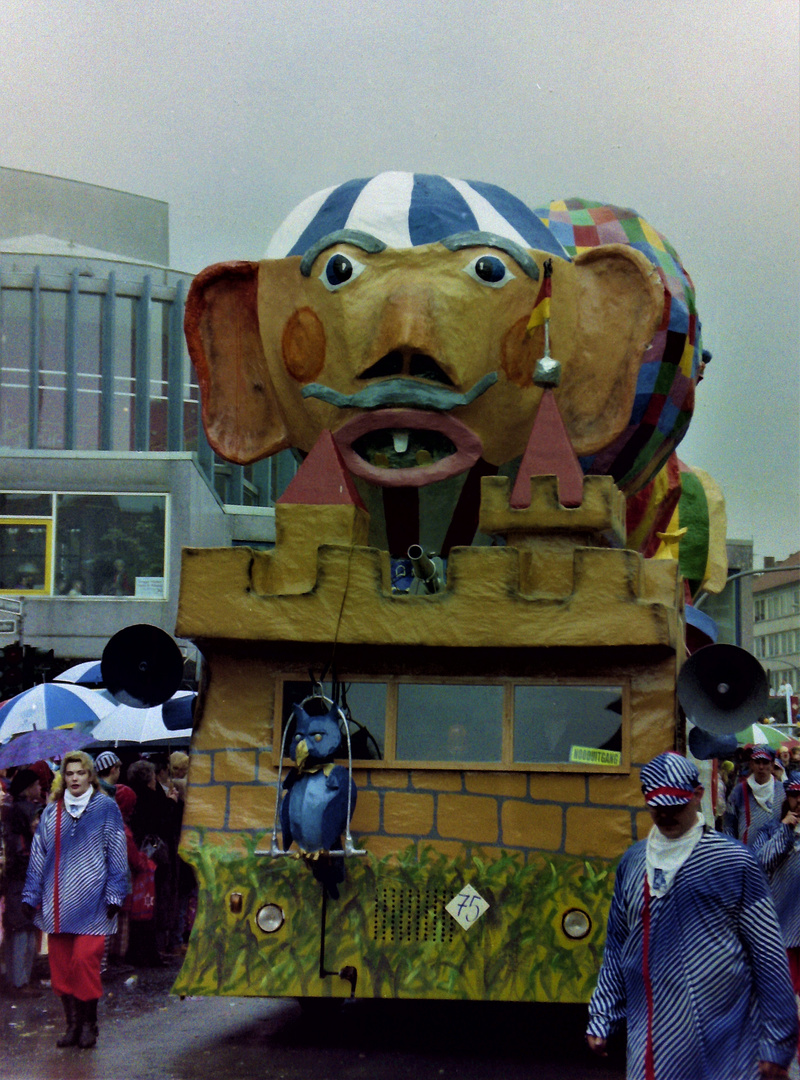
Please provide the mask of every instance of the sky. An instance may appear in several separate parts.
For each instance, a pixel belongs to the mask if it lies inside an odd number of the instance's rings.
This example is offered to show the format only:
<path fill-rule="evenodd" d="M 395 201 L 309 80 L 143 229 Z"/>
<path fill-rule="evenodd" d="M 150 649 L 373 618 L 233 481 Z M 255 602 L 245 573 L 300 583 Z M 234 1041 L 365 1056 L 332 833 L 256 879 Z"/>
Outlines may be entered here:
<path fill-rule="evenodd" d="M 215 261 L 261 258 L 276 226 L 305 195 L 348 179 L 396 169 L 488 181 L 504 186 L 532 207 L 574 195 L 634 208 L 675 245 L 696 286 L 704 343 L 714 357 L 698 390 L 695 418 L 678 452 L 683 460 L 710 473 L 726 493 L 729 537 L 753 541 L 756 567 L 766 555 L 781 559 L 800 548 L 800 20 L 796 0 L 648 0 L 548 0 L 233 0 L 156 0 L 3 0 L 0 10 L 0 165 L 113 187 L 170 203 L 170 265 L 192 273 Z"/>

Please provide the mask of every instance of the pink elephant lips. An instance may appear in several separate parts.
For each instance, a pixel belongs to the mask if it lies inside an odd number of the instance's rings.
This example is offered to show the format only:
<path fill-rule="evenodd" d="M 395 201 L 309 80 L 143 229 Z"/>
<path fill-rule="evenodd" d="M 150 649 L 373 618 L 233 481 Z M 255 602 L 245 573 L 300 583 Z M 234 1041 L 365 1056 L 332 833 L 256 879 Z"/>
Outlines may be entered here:
<path fill-rule="evenodd" d="M 480 458 L 483 448 L 480 438 L 461 422 L 446 414 L 410 409 L 379 409 L 361 414 L 334 432 L 334 439 L 348 468 L 354 475 L 382 487 L 420 487 L 467 471 Z"/>

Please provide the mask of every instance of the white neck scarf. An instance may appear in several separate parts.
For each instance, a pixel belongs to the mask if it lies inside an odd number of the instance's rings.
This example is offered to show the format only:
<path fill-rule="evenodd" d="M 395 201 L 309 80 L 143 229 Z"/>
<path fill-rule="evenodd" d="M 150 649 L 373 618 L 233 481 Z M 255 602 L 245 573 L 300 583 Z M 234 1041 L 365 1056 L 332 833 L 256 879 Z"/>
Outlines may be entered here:
<path fill-rule="evenodd" d="M 756 801 L 761 808 L 767 812 L 772 812 L 773 806 L 774 782 L 773 777 L 769 777 L 767 781 L 763 784 L 759 784 L 755 781 L 755 777 L 751 774 L 747 779 L 747 783 Z"/>
<path fill-rule="evenodd" d="M 691 854 L 703 833 L 703 817 L 698 813 L 696 824 L 680 837 L 673 839 L 665 837 L 654 824 L 648 836 L 646 851 L 646 872 L 651 894 L 657 897 L 663 897 L 671 886 L 677 872 Z"/>
<path fill-rule="evenodd" d="M 93 793 L 93 788 L 91 785 L 82 796 L 72 796 L 69 792 L 65 792 L 64 799 L 65 808 L 70 815 L 75 819 L 79 818 L 85 809 Z"/>

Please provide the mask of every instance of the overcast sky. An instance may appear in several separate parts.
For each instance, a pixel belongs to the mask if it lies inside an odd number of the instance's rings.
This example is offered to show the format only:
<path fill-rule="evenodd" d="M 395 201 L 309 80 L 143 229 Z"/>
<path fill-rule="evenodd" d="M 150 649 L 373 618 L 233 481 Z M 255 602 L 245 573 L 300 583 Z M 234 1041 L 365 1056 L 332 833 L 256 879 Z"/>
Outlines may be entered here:
<path fill-rule="evenodd" d="M 679 451 L 684 460 L 713 474 L 727 495 L 730 537 L 754 540 L 756 557 L 783 557 L 800 548 L 800 209 L 799 17 L 797 0 L 648 0 L 431 0 L 219 0 L 211 5 L 192 0 L 3 0 L 0 10 L 0 164 L 108 186 L 169 202 L 172 264 L 189 272 L 228 258 L 259 258 L 281 219 L 303 196 L 346 179 L 398 168 L 487 181 L 506 187 L 533 207 L 573 194 L 633 207 L 673 242 L 696 285 L 705 345 L 715 356 L 699 389 L 694 422 Z"/>

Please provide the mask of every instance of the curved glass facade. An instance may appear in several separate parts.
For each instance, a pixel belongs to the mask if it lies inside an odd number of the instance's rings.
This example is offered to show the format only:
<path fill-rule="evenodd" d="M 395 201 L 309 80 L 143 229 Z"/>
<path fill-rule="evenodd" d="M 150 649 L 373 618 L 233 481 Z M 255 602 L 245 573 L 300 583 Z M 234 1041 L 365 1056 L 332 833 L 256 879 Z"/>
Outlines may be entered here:
<path fill-rule="evenodd" d="M 65 271 L 63 258 L 54 259 L 55 267 L 48 266 L 46 257 L 0 256 L 0 447 L 12 449 L 188 451 L 204 452 L 198 444 L 198 385 L 183 339 L 183 306 L 190 275 L 177 275 L 155 268 L 126 263 L 112 269 L 94 265 L 88 273 L 85 260 Z"/>
<path fill-rule="evenodd" d="M 244 468 L 216 459 L 201 430 L 199 389 L 183 336 L 184 303 L 191 276 L 147 264 L 79 256 L 32 254 L 0 251 L 0 448 L 13 450 L 193 452 L 223 504 L 270 506 L 294 473 L 295 464 L 289 453 Z"/>

